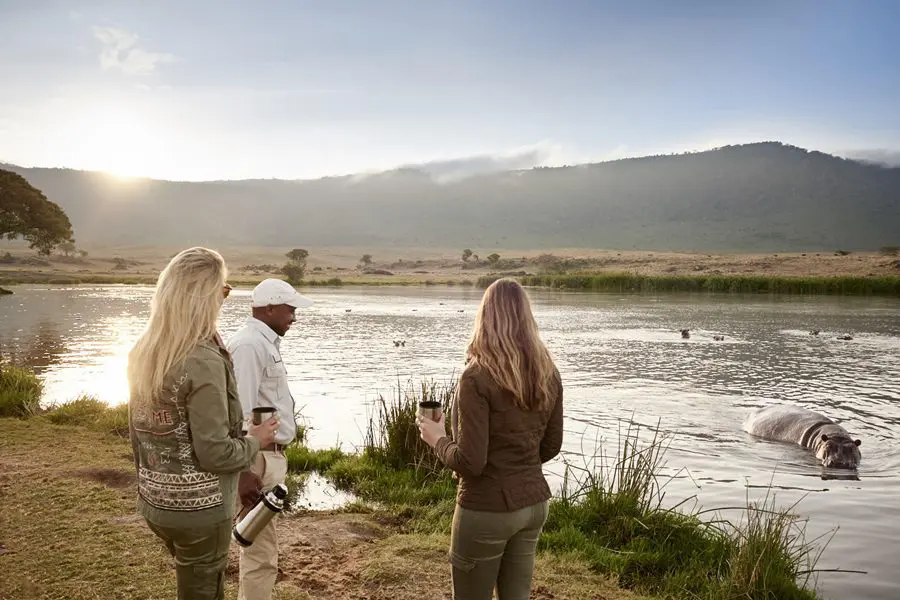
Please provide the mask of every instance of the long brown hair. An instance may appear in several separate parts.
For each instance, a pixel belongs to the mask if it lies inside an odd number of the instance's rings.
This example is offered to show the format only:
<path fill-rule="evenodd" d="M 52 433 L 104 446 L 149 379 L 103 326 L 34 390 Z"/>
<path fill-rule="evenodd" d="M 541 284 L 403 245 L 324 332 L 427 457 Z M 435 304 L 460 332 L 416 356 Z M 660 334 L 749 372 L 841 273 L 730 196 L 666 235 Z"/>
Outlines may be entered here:
<path fill-rule="evenodd" d="M 476 317 L 473 333 L 466 352 L 469 364 L 476 364 L 485 369 L 498 385 L 512 393 L 518 406 L 525 410 L 548 409 L 553 396 L 555 366 L 548 350 L 540 338 L 536 321 L 533 316 L 529 299 L 523 287 L 513 279 L 503 278 L 496 281 L 486 289 Z"/>

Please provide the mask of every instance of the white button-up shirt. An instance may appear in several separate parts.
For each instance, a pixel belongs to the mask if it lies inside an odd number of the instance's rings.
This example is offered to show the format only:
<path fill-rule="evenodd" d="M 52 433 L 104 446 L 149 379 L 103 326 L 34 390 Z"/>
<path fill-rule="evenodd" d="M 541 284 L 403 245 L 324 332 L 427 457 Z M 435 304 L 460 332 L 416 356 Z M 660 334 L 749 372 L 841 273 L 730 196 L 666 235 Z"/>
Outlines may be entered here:
<path fill-rule="evenodd" d="M 228 340 L 227 347 L 232 356 L 239 395 L 245 418 L 249 423 L 252 409 L 259 406 L 274 407 L 278 412 L 280 426 L 275 438 L 276 443 L 287 444 L 294 440 L 297 428 L 294 418 L 295 403 L 288 385 L 286 369 L 280 353 L 281 337 L 267 325 L 258 319 L 252 317 Z"/>

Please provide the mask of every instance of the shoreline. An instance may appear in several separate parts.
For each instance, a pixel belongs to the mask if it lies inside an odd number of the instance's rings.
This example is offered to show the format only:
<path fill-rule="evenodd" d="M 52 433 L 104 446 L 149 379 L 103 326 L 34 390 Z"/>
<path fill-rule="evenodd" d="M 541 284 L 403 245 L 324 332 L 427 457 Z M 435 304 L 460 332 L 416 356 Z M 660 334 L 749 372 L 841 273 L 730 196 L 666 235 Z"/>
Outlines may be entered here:
<path fill-rule="evenodd" d="M 84 600 L 103 597 L 139 600 L 175 597 L 175 570 L 168 553 L 136 512 L 137 483 L 127 440 L 91 425 L 55 424 L 40 416 L 30 418 L 26 428 L 19 419 L 0 418 L 0 486 L 7 509 L 0 553 L 0 597 L 34 600 L 45 598 Z M 400 518 L 359 504 L 341 510 L 292 510 L 279 521 L 280 571 L 275 594 L 282 600 L 414 600 L 450 597 L 449 535 L 405 530 Z M 653 600 L 648 596 L 618 588 L 614 580 L 592 571 L 588 565 L 571 557 L 540 553 L 536 563 L 532 597 L 559 600 L 580 600 L 598 595 L 609 600 Z M 238 546 L 232 543 L 226 573 L 226 598 L 233 600 L 237 593 Z"/>
<path fill-rule="evenodd" d="M 633 293 L 676 293 L 804 295 L 900 297 L 900 276 L 863 277 L 841 276 L 693 275 L 642 275 L 625 272 L 588 272 L 557 274 L 523 274 L 516 273 L 493 273 L 462 279 L 445 278 L 377 277 L 359 276 L 347 279 L 335 278 L 310 278 L 296 285 L 297 289 L 327 287 L 337 288 L 352 287 L 472 287 L 483 289 L 500 277 L 511 277 L 527 288 L 594 292 Z M 0 271 L 0 295 L 14 294 L 17 285 L 122 285 L 155 286 L 156 279 L 148 276 L 105 275 L 61 276 L 57 274 L 30 274 L 16 277 Z M 228 280 L 237 287 L 253 287 L 266 277 L 233 277 Z"/>
<path fill-rule="evenodd" d="M 808 586 L 818 558 L 816 542 L 807 542 L 796 507 L 778 507 L 769 491 L 762 500 L 748 501 L 741 522 L 701 519 L 705 511 L 663 506 L 665 483 L 658 478 L 668 440 L 651 427 L 652 440 L 640 440 L 640 427 L 626 431 L 609 467 L 600 462 L 589 471 L 567 469 L 567 484 L 552 496 L 550 514 L 539 542 L 532 597 L 562 600 L 600 596 L 613 600 L 649 600 L 656 598 L 725 600 L 739 596 L 749 599 L 815 600 L 820 597 Z M 4 376 L 21 392 L 5 399 L 0 411 L 0 490 L 10 508 L 0 550 L 0 592 L 15 592 L 17 598 L 62 597 L 77 599 L 109 596 L 141 598 L 171 595 L 175 578 L 170 559 L 136 512 L 136 480 L 127 433 L 127 405 L 109 406 L 90 396 L 41 410 L 40 383 L 28 370 L 9 368 Z M 439 589 L 449 596 L 450 566 L 446 558 L 457 484 L 419 438 L 415 418 L 420 398 L 440 398 L 446 408 L 455 387 L 423 382 L 376 401 L 363 448 L 351 455 L 336 449 L 310 450 L 301 436 L 285 450 L 292 510 L 279 524 L 279 543 L 284 549 L 279 597 L 293 600 L 371 598 L 417 600 Z M 318 473 L 338 490 L 352 494 L 348 503 L 336 510 L 302 510 L 298 501 L 311 473 Z M 233 599 L 237 569 L 237 546 L 231 546 L 228 573 L 228 597 Z M 105 569 L 90 568 L 100 556 Z M 35 553 L 37 547 L 54 550 Z"/>
<path fill-rule="evenodd" d="M 501 250 L 463 259 L 459 251 L 435 248 L 333 248 L 309 248 L 305 277 L 298 287 L 339 286 L 474 286 L 500 276 L 513 276 L 528 285 L 566 289 L 592 289 L 598 291 L 762 291 L 768 293 L 870 293 L 900 295 L 900 255 L 873 252 L 826 252 L 757 254 L 594 250 L 565 248 L 553 250 Z M 75 285 L 154 285 L 160 272 L 177 249 L 164 247 L 92 247 L 82 255 L 40 257 L 19 245 L 0 245 L 0 286 L 28 284 Z M 229 281 L 234 285 L 251 286 L 268 277 L 283 277 L 281 267 L 286 261 L 284 248 L 256 247 L 219 248 L 229 265 Z M 628 278 L 644 282 L 638 286 L 613 283 Z M 699 281 L 714 281 L 715 285 L 704 285 Z"/>

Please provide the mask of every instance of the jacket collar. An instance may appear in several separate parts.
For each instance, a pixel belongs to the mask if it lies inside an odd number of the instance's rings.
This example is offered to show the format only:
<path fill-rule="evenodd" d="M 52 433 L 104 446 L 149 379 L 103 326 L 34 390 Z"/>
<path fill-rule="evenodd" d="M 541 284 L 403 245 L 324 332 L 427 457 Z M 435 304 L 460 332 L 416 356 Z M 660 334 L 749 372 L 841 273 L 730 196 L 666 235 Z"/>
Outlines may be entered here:
<path fill-rule="evenodd" d="M 265 339 L 276 346 L 280 344 L 280 336 L 267 325 L 254 317 L 250 317 L 247 322 L 249 326 L 255 329 L 262 334 Z"/>

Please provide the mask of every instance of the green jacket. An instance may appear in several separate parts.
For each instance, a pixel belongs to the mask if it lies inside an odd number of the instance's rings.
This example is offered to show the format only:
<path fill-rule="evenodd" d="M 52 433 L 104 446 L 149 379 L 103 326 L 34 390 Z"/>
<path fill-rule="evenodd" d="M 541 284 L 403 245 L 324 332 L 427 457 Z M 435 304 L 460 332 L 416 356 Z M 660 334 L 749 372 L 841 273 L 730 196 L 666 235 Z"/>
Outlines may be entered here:
<path fill-rule="evenodd" d="M 197 527 L 209 525 L 233 518 L 236 506 L 238 474 L 250 467 L 259 449 L 257 438 L 242 436 L 243 413 L 228 352 L 212 341 L 199 344 L 189 355 L 183 365 L 167 374 L 162 394 L 155 398 L 139 398 L 132 394 L 129 404 L 129 428 L 138 478 L 138 511 L 150 522 L 167 527 Z"/>

